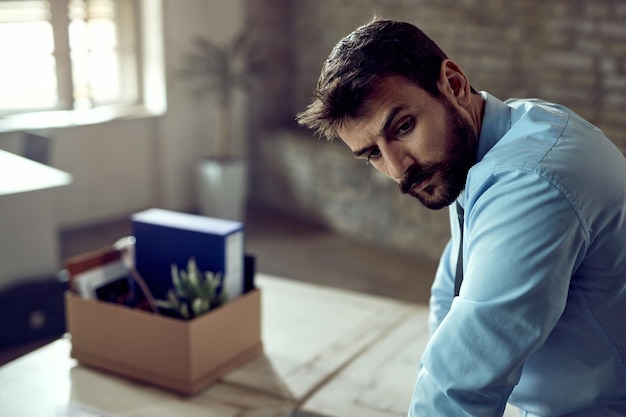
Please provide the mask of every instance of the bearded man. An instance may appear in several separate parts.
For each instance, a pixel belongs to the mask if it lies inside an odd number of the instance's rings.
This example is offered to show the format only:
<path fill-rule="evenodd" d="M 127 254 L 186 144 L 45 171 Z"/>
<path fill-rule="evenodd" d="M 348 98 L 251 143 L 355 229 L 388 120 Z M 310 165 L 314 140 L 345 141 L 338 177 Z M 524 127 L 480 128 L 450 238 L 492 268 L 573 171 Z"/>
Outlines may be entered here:
<path fill-rule="evenodd" d="M 430 303 L 430 339 L 420 363 L 408 416 L 501 416 L 508 401 L 520 409 L 524 417 L 575 416 L 626 416 L 626 159 L 602 132 L 566 107 L 535 99 L 511 99 L 504 102 L 486 92 L 474 90 L 462 69 L 416 26 L 403 22 L 375 20 L 352 32 L 335 46 L 323 67 L 311 105 L 296 117 L 299 123 L 330 139 L 340 138 L 353 153 L 396 182 L 401 190 L 434 211 L 449 206 L 452 235 L 442 255 L 432 288 Z"/>

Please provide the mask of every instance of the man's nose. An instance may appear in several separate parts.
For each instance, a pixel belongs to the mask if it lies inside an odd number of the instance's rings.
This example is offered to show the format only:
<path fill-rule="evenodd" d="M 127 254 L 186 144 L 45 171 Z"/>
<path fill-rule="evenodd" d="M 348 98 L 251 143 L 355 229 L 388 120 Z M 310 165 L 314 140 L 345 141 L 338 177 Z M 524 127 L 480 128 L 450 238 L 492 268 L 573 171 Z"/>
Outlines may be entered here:
<path fill-rule="evenodd" d="M 405 173 L 410 165 L 410 157 L 404 150 L 399 147 L 389 146 L 386 152 L 386 160 L 387 170 L 388 176 L 398 183 L 402 181 Z"/>

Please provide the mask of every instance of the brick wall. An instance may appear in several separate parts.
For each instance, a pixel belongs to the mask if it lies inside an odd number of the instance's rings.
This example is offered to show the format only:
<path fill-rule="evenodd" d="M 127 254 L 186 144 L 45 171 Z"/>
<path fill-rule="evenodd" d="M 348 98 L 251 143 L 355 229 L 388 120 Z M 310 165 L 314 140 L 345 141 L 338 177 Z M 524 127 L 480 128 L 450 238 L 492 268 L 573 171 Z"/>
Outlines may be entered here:
<path fill-rule="evenodd" d="M 308 132 L 292 128 L 294 115 L 305 108 L 318 76 L 321 64 L 337 41 L 376 14 L 382 17 L 410 21 L 430 35 L 465 71 L 475 88 L 488 91 L 498 97 L 538 97 L 566 105 L 599 126 L 626 154 L 626 3 L 618 0 L 597 0 L 590 2 L 563 0 L 375 0 L 250 0 L 249 11 L 280 58 L 275 61 L 273 77 L 253 99 L 255 132 L 250 148 L 252 200 L 321 221 L 340 231 L 363 240 L 388 245 L 417 255 L 437 259 L 449 235 L 446 211 L 430 212 L 408 197 L 400 195 L 394 185 L 354 159 L 342 143 L 330 144 L 312 137 Z"/>

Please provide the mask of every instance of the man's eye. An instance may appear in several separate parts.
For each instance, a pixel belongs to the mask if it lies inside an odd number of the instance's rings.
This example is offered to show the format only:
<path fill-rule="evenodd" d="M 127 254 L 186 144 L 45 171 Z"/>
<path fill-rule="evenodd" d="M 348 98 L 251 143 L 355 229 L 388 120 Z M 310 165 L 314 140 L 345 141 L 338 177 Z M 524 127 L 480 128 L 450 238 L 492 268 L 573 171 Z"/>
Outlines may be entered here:
<path fill-rule="evenodd" d="M 407 119 L 406 121 L 401 124 L 398 128 L 396 132 L 397 135 L 402 135 L 408 133 L 411 129 L 413 125 L 413 123 L 412 119 Z"/>
<path fill-rule="evenodd" d="M 374 147 L 368 154 L 367 157 L 366 162 L 369 163 L 373 160 L 374 160 L 380 157 L 381 155 L 381 153 L 378 147 Z"/>

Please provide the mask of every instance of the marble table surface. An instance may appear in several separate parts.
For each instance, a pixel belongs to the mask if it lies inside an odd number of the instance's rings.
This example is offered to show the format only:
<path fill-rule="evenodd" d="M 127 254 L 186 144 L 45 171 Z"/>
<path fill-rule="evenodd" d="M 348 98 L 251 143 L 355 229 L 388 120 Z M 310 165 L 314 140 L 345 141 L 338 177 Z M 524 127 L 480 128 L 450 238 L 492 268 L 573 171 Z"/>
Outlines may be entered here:
<path fill-rule="evenodd" d="M 265 275 L 259 273 L 255 281 L 262 294 L 262 330 L 263 352 L 255 358 L 230 372 L 194 396 L 183 396 L 146 384 L 142 384 L 84 366 L 70 357 L 71 339 L 69 335 L 0 367 L 0 416 L 23 417 L 167 417 L 175 416 L 275 417 L 404 417 L 408 409 L 419 360 L 428 340 L 427 320 L 428 306 L 415 304 Z M 505 417 L 520 415 L 514 407 L 508 407 Z"/>
<path fill-rule="evenodd" d="M 83 417 L 236 416 L 290 416 L 310 397 L 328 383 L 358 356 L 386 338 L 387 334 L 414 311 L 414 307 L 403 302 L 259 274 L 256 282 L 262 293 L 262 327 L 263 353 L 224 376 L 220 380 L 193 396 L 187 397 L 90 368 L 70 358 L 71 339 L 69 335 L 0 367 L 0 416 L 23 417 L 51 416 L 60 417 Z"/>

